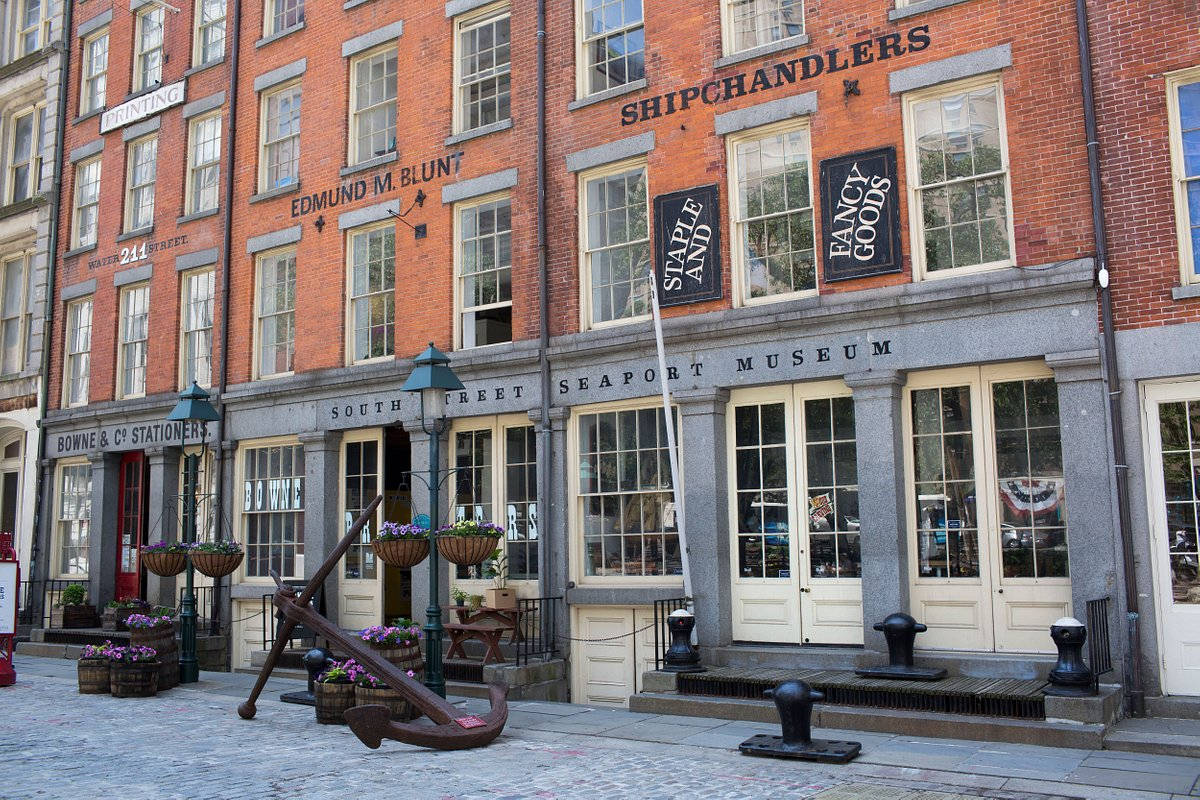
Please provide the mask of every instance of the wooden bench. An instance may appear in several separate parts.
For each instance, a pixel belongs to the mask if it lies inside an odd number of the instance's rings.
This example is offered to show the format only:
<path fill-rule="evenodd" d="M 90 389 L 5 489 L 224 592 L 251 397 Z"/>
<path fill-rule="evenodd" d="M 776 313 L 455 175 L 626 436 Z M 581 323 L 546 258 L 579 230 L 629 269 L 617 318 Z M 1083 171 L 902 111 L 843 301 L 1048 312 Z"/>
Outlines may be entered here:
<path fill-rule="evenodd" d="M 450 634 L 451 644 L 446 656 L 447 659 L 467 657 L 463 645 L 469 639 L 481 640 L 487 648 L 482 663 L 504 663 L 506 660 L 500 650 L 500 640 L 505 633 L 512 630 L 513 626 L 507 625 L 470 623 L 446 623 L 443 628 Z"/>

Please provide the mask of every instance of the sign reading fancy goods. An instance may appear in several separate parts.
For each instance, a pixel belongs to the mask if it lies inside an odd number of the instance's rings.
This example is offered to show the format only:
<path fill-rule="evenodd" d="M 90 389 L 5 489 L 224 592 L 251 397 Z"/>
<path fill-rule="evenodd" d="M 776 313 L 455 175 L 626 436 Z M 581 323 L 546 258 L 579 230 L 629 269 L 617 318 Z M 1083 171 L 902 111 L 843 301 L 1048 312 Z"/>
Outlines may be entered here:
<path fill-rule="evenodd" d="M 900 271 L 902 259 L 899 226 L 898 191 L 896 151 L 892 146 L 824 160 L 820 164 L 824 277 L 827 282 Z"/>
<path fill-rule="evenodd" d="M 722 294 L 718 209 L 718 190 L 715 184 L 657 196 L 654 201 L 654 214 L 656 229 L 656 244 L 655 263 L 659 297 L 663 307 L 721 298 Z"/>

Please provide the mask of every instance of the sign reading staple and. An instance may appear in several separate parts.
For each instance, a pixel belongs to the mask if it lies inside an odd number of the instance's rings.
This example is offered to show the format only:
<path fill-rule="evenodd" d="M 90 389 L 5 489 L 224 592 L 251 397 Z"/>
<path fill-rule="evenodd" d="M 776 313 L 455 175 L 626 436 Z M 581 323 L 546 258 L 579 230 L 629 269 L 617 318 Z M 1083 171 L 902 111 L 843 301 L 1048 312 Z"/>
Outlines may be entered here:
<path fill-rule="evenodd" d="M 824 160 L 820 164 L 820 186 L 822 210 L 822 237 L 824 244 L 824 279 L 828 282 L 901 271 L 901 245 L 900 241 L 896 150 L 893 146 Z"/>
<path fill-rule="evenodd" d="M 655 266 L 660 306 L 671 306 L 722 298 L 717 185 L 714 184 L 657 196 L 654 200 L 654 215 L 656 230 Z"/>

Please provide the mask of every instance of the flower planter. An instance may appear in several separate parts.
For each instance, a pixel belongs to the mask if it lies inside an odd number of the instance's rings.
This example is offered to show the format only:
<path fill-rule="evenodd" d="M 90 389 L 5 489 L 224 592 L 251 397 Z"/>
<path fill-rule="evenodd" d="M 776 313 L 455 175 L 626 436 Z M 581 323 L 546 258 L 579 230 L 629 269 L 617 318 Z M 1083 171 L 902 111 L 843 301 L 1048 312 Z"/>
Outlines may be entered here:
<path fill-rule="evenodd" d="M 99 622 L 95 607 L 91 605 L 69 605 L 62 607 L 62 628 L 98 628 Z"/>
<path fill-rule="evenodd" d="M 187 554 L 179 552 L 142 552 L 140 556 L 141 562 L 147 570 L 161 577 L 168 577 L 180 574 L 186 570 Z"/>
<path fill-rule="evenodd" d="M 320 724 L 346 724 L 344 717 L 344 712 L 355 705 L 355 685 L 351 683 L 327 683 L 319 682 L 314 685 L 316 721 Z"/>
<path fill-rule="evenodd" d="M 355 705 L 368 705 L 377 704 L 386 706 L 389 710 L 390 718 L 399 721 L 406 721 L 412 718 L 412 710 L 409 703 L 400 692 L 392 688 L 383 686 L 372 688 L 361 686 L 356 686 L 354 691 Z"/>
<path fill-rule="evenodd" d="M 114 662 L 110 664 L 110 692 L 115 697 L 149 697 L 157 694 L 160 664 L 157 660 L 131 663 Z"/>
<path fill-rule="evenodd" d="M 80 658 L 77 666 L 79 693 L 84 694 L 108 694 L 110 690 L 110 662 L 108 658 L 102 657 L 98 658 Z"/>
<path fill-rule="evenodd" d="M 410 568 L 424 561 L 429 553 L 429 544 L 427 539 L 402 539 L 380 540 L 376 539 L 371 542 L 371 547 L 379 559 L 389 565 L 400 568 Z"/>
<path fill-rule="evenodd" d="M 191 554 L 192 563 L 196 570 L 209 577 L 218 578 L 228 575 L 235 571 L 242 561 L 245 554 L 241 553 L 226 554 L 222 553 L 195 552 Z"/>
<path fill-rule="evenodd" d="M 130 644 L 136 646 L 146 646 L 152 648 L 157 652 L 159 660 L 159 669 L 158 690 L 161 691 L 173 688 L 179 684 L 179 652 L 176 636 L 176 624 L 171 624 L 149 628 L 130 628 Z"/>
<path fill-rule="evenodd" d="M 423 680 L 425 666 L 419 642 L 415 641 L 410 646 L 389 645 L 381 645 L 373 643 L 368 643 L 372 650 L 402 671 L 406 672 L 411 670 L 414 674 L 414 680 L 419 682 Z"/>
<path fill-rule="evenodd" d="M 441 535 L 437 537 L 437 548 L 442 557 L 453 563 L 461 565 L 472 565 L 482 563 L 497 547 L 501 537 Z"/>

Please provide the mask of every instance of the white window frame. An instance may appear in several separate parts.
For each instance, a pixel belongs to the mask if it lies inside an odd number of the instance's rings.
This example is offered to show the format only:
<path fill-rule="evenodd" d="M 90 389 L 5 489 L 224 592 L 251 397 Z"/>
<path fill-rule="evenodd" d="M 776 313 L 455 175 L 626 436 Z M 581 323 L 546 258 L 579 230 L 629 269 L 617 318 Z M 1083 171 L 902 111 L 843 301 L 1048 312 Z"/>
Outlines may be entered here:
<path fill-rule="evenodd" d="M 646 245 L 649 249 L 651 228 L 650 181 L 648 163 L 645 158 L 636 158 L 606 165 L 582 172 L 578 175 L 578 228 L 579 234 L 580 324 L 582 330 L 598 329 L 635 323 L 649 319 L 651 315 L 650 303 L 648 294 L 646 314 L 599 321 L 594 320 L 592 304 L 591 251 L 588 246 L 588 221 L 587 188 L 589 182 L 641 168 L 645 173 L 647 229 Z M 624 246 L 644 241 L 639 239 L 626 242 Z M 650 250 L 648 264 L 652 266 L 653 254 Z"/>
<path fill-rule="evenodd" d="M 0 371 L 2 371 L 3 355 L 7 343 L 4 339 L 4 322 L 10 319 L 16 319 L 17 352 L 20 363 L 16 370 L 1 373 L 8 376 L 20 375 L 28 366 L 28 354 L 26 349 L 28 345 L 30 312 L 29 293 L 30 282 L 32 278 L 32 266 L 33 250 L 28 250 L 0 258 Z M 21 262 L 21 270 L 19 297 L 20 306 L 15 317 L 3 317 L 3 299 L 9 288 L 6 284 L 7 266 L 15 262 Z"/>
<path fill-rule="evenodd" d="M 204 389 L 212 386 L 213 344 L 212 336 L 215 314 L 215 268 L 208 267 L 181 273 L 180 278 L 180 344 L 179 348 L 180 362 L 179 366 L 180 386 L 183 391 L 190 388 L 193 379 Z M 193 317 L 191 310 L 194 304 L 192 293 L 195 279 L 207 280 L 208 297 L 204 302 L 208 303 L 207 318 L 207 325 L 192 327 Z M 207 362 L 207 380 L 199 380 L 203 375 L 193 375 L 193 354 L 192 341 L 198 337 L 202 338 L 206 333 L 208 338 L 207 352 L 202 356 Z"/>
<path fill-rule="evenodd" d="M 589 77 L 592 65 L 588 55 L 589 43 L 600 36 L 588 36 L 588 32 L 584 30 L 585 18 L 585 0 L 575 0 L 576 34 L 575 32 L 576 97 L 581 99 L 608 91 L 615 91 L 623 86 L 629 86 L 637 81 L 645 79 L 646 73 L 645 56 L 647 49 L 645 42 L 645 33 L 646 17 L 645 0 L 638 0 L 642 7 L 640 21 L 636 24 L 630 24 L 607 32 L 601 35 L 607 37 L 632 31 L 640 27 L 643 31 L 643 76 L 621 84 L 594 91 L 589 91 Z"/>
<path fill-rule="evenodd" d="M 381 57 L 390 55 L 398 64 L 398 48 L 394 41 L 352 59 L 349 68 L 350 81 L 349 94 L 349 104 L 350 108 L 347 165 L 355 165 L 397 151 L 398 110 L 397 106 L 398 88 L 398 73 L 392 77 L 392 97 L 381 102 L 364 108 L 358 108 L 358 68 L 360 64 Z M 363 116 L 389 104 L 392 106 L 392 118 L 390 143 L 383 153 L 372 152 L 365 154 L 358 153 L 358 140 Z"/>
<path fill-rule="evenodd" d="M 903 120 L 906 172 L 907 202 L 910 234 L 913 281 L 928 280 L 992 271 L 1016 265 L 1016 242 L 1014 228 L 1013 194 L 1011 184 L 1012 165 L 1009 157 L 1004 85 L 1002 77 L 999 73 L 993 73 L 903 94 Z M 921 201 L 920 166 L 917 148 L 914 108 L 920 102 L 985 88 L 994 88 L 996 92 L 1000 147 L 1002 163 L 1000 172 L 1006 193 L 1006 234 L 1008 238 L 1009 255 L 1007 259 L 973 265 L 931 271 L 926 270 L 924 225 Z M 984 173 L 964 180 L 979 180 L 997 173 Z"/>
<path fill-rule="evenodd" d="M 207 0 L 196 0 L 194 13 L 195 27 L 193 38 L 192 66 L 197 67 L 219 62 L 224 58 L 226 46 L 226 23 L 228 11 L 228 6 L 226 0 L 217 0 L 221 9 L 220 17 L 212 20 L 205 20 L 203 15 Z M 204 56 L 205 34 L 219 28 L 221 32 L 221 53 L 206 60 Z"/>
<path fill-rule="evenodd" d="M 727 173 L 730 221 L 730 261 L 733 272 L 732 282 L 735 306 L 747 306 L 780 302 L 815 296 L 820 292 L 819 237 L 815 191 L 811 128 L 808 119 L 798 121 L 792 120 L 760 127 L 727 137 L 726 144 Z M 814 253 L 813 258 L 814 288 L 771 295 L 761 297 L 751 297 L 747 276 L 747 266 L 744 247 L 742 247 L 744 222 L 740 221 L 739 200 L 739 173 L 737 149 L 740 144 L 779 135 L 785 135 L 802 131 L 808 136 L 808 152 L 809 204 L 806 208 L 812 217 Z M 806 210 L 799 208 L 784 214 Z"/>
<path fill-rule="evenodd" d="M 89 488 L 92 480 L 91 465 L 87 457 L 80 456 L 57 460 L 55 471 L 53 514 L 54 519 L 53 540 L 53 573 L 57 579 L 68 579 L 85 582 L 89 576 L 88 572 L 71 573 L 66 571 L 62 560 L 64 542 L 63 533 L 64 518 L 62 514 L 63 489 L 65 474 L 68 469 L 74 471 L 81 467 L 87 468 Z M 91 490 L 86 494 L 89 511 L 87 526 L 87 531 L 82 538 L 84 542 L 82 546 L 86 552 L 91 547 L 90 524 Z M 73 521 L 83 521 L 82 516 L 68 518 Z M 89 557 L 88 570 L 92 566 Z"/>
<path fill-rule="evenodd" d="M 253 374 L 255 379 L 271 379 L 293 375 L 295 363 L 295 278 L 297 251 L 295 247 L 287 247 L 264 252 L 257 255 L 255 264 L 253 358 Z M 291 369 L 278 372 L 263 372 L 262 349 L 264 341 L 262 331 L 264 320 L 268 317 L 280 317 L 285 315 L 291 316 L 290 326 L 292 337 Z M 292 294 L 293 302 L 290 311 L 275 311 L 268 315 L 263 314 L 263 287 L 264 265 L 267 261 L 277 261 L 281 259 L 289 259 L 292 263 Z"/>
<path fill-rule="evenodd" d="M 511 98 L 511 76 L 512 72 L 511 49 L 512 38 L 511 31 L 511 8 L 507 0 L 489 5 L 475 13 L 456 18 L 453 43 L 453 81 L 455 98 L 453 108 L 452 128 L 454 134 L 506 121 L 512 119 Z M 475 76 L 471 85 L 508 75 L 510 79 L 508 115 L 473 127 L 468 127 L 465 106 L 465 96 L 469 85 L 464 85 L 462 62 L 464 55 L 462 35 L 475 28 L 494 23 L 505 17 L 509 17 L 509 37 L 510 57 L 506 67 L 502 69 L 495 68 Z"/>
<path fill-rule="evenodd" d="M 305 0 L 296 0 L 292 4 L 293 8 L 285 7 L 289 0 L 266 0 L 264 12 L 263 36 L 267 37 L 287 32 L 302 27 L 305 23 Z M 293 10 L 298 10 L 298 21 L 290 25 L 280 25 Z"/>
<path fill-rule="evenodd" d="M 13 43 L 14 47 L 13 60 L 20 58 L 43 49 L 48 45 L 51 33 L 52 16 L 48 11 L 51 0 L 38 0 L 38 20 L 30 25 L 23 24 L 22 16 L 29 0 L 13 0 Z M 26 48 L 24 38 L 31 33 L 36 36 L 36 42 L 33 47 Z"/>
<path fill-rule="evenodd" d="M 100 186 L 102 171 L 101 155 L 78 163 L 75 168 L 75 178 L 73 190 L 72 235 L 73 248 L 94 247 L 98 239 L 98 231 L 100 192 Z M 95 199 L 89 198 L 87 202 L 81 202 L 83 199 L 82 192 L 85 185 L 81 180 L 82 175 L 94 165 L 96 173 L 94 184 L 95 190 Z M 95 210 L 95 216 L 90 229 L 90 234 L 85 241 L 81 233 L 83 215 L 91 210 Z"/>
<path fill-rule="evenodd" d="M 150 312 L 150 285 L 147 281 L 122 288 L 120 294 L 120 309 L 117 348 L 116 399 L 125 399 L 143 397 L 146 392 L 146 374 L 148 363 L 149 324 Z M 129 339 L 130 307 L 130 299 L 133 293 L 142 290 L 146 292 L 145 314 L 146 318 L 146 339 Z M 142 369 L 141 388 L 125 391 L 127 362 L 127 348 L 142 343 L 142 363 L 132 369 Z"/>
<path fill-rule="evenodd" d="M 28 200 L 36 196 L 41 190 L 41 176 L 43 159 L 42 148 L 43 129 L 46 123 L 46 103 L 23 108 L 9 116 L 8 133 L 6 139 L 7 178 L 5 182 L 5 204 Z M 17 122 L 27 117 L 31 120 L 31 131 L 30 148 L 28 160 L 17 163 Z M 27 194 L 22 197 L 16 197 L 16 171 L 22 167 L 27 167 Z"/>
<path fill-rule="evenodd" d="M 245 468 L 246 454 L 247 450 L 275 447 L 299 447 L 301 460 L 305 458 L 304 447 L 296 436 L 284 436 L 252 440 L 244 440 L 240 442 L 235 456 L 237 481 L 234 496 L 237 518 L 237 530 L 243 546 L 247 551 L 247 556 L 234 575 L 236 583 L 274 585 L 268 575 L 254 576 L 248 575 L 250 542 L 247 533 L 248 516 L 252 514 L 273 512 L 250 512 L 245 510 L 245 488 L 246 472 Z M 284 512 L 299 514 L 302 522 L 307 508 L 308 490 L 306 479 L 303 485 L 303 508 L 298 510 L 290 509 Z M 285 579 L 296 579 L 303 578 L 303 560 L 296 575 L 280 575 Z M 296 539 L 292 546 L 298 544 L 303 548 L 304 540 L 302 535 Z M 299 476 L 304 477 L 305 473 L 302 467 Z"/>
<path fill-rule="evenodd" d="M 295 81 L 280 87 L 274 87 L 269 91 L 264 91 L 260 97 L 259 173 L 258 180 L 259 191 L 264 192 L 289 186 L 299 183 L 300 156 L 300 136 L 303 118 L 297 114 L 297 126 L 295 134 L 272 140 L 268 139 L 268 119 L 271 100 L 282 96 L 286 93 L 296 92 L 299 96 L 301 111 L 303 107 L 303 89 L 300 81 Z M 275 148 L 281 148 L 294 139 L 295 155 L 292 180 L 284 184 L 270 185 L 268 179 L 271 167 L 270 158 Z"/>
<path fill-rule="evenodd" d="M 66 408 L 88 405 L 90 386 L 90 370 L 91 338 L 93 314 L 93 295 L 70 301 L 66 307 L 66 317 L 64 349 L 64 371 L 62 393 L 62 405 Z M 74 343 L 81 338 L 80 332 L 84 306 L 86 306 L 86 348 L 74 349 Z M 72 401 L 72 386 L 76 373 L 77 369 L 82 387 L 82 396 L 80 400 Z"/>
<path fill-rule="evenodd" d="M 1182 87 L 1195 83 L 1200 83 L 1200 65 L 1166 74 L 1165 79 L 1167 98 L 1169 140 L 1171 159 L 1171 174 L 1176 223 L 1181 285 L 1200 284 L 1200 276 L 1194 256 L 1186 185 L 1192 180 L 1200 180 L 1200 175 L 1189 177 L 1186 173 L 1182 136 L 1182 124 L 1178 93 Z M 1196 235 L 1200 237 L 1200 229 Z"/>
<path fill-rule="evenodd" d="M 744 0 L 721 0 L 723 55 L 727 56 L 761 47 L 764 47 L 796 37 L 802 36 L 807 32 L 806 23 L 806 9 L 803 0 L 798 0 L 800 8 L 800 32 L 768 41 L 759 42 L 747 48 L 737 48 L 736 43 L 736 32 L 734 28 L 734 4 Z M 781 2 L 781 0 L 751 0 L 755 2 Z"/>
<path fill-rule="evenodd" d="M 124 232 L 147 229 L 153 226 L 154 222 L 157 171 L 158 137 L 156 133 L 129 142 L 126 149 L 126 179 Z M 140 150 L 148 145 L 152 150 L 152 157 L 149 162 L 153 166 L 149 175 L 143 174 L 140 182 L 135 183 L 135 172 L 137 165 L 137 155 Z M 139 205 L 138 198 L 149 196 L 149 221 L 142 221 L 140 225 L 136 218 Z"/>
<path fill-rule="evenodd" d="M 466 331 L 464 323 L 464 315 L 469 311 L 481 311 L 514 306 L 511 288 L 513 270 L 511 240 L 513 232 L 511 225 L 511 210 L 512 198 L 508 192 L 498 192 L 454 205 L 454 324 L 455 348 L 461 350 L 491 347 L 495 345 L 511 343 L 514 339 L 510 332 L 509 341 L 487 344 L 465 345 Z M 506 200 L 510 207 L 510 261 L 509 265 L 510 295 L 509 300 L 478 306 L 466 307 L 465 302 L 463 263 L 463 237 L 462 218 L 463 212 Z M 511 326 L 515 328 L 515 318 Z"/>
<path fill-rule="evenodd" d="M 104 109 L 107 99 L 107 78 L 109 47 L 109 29 L 106 27 L 84 38 L 81 47 L 81 70 L 79 112 L 80 116 Z M 91 71 L 94 65 L 90 53 L 92 48 L 99 45 L 103 39 L 103 68 Z M 93 86 L 98 86 L 94 103 L 89 101 L 89 89 Z"/>
<path fill-rule="evenodd" d="M 165 27 L 165 7 L 151 2 L 136 14 L 134 41 L 133 76 L 131 81 L 132 91 L 138 92 L 157 84 L 161 84 L 164 63 Z M 145 49 L 144 32 L 147 18 L 157 14 L 159 29 L 159 40 L 156 46 Z M 152 72 L 148 72 L 146 65 L 155 52 L 158 56 L 157 79 L 151 80 Z"/>
<path fill-rule="evenodd" d="M 345 345 L 346 351 L 346 364 L 351 365 L 389 361 L 395 359 L 396 331 L 397 322 L 395 296 L 396 287 L 395 274 L 395 221 L 390 219 L 378 224 L 363 226 L 347 230 L 345 235 L 346 267 Z M 378 231 L 391 232 L 393 245 L 392 268 L 393 276 L 390 289 L 386 288 L 376 291 L 368 290 L 365 294 L 359 295 L 354 294 L 354 241 L 356 236 L 369 235 Z M 355 345 L 356 326 L 355 303 L 357 299 L 371 297 L 377 295 L 392 296 L 392 308 L 391 319 L 386 324 L 391 328 L 392 338 L 391 352 L 375 356 L 357 357 Z"/>
<path fill-rule="evenodd" d="M 188 136 L 185 207 L 185 213 L 191 214 L 218 209 L 219 203 L 220 173 L 220 162 L 222 139 L 222 116 L 219 110 L 209 114 L 197 117 L 189 121 Z M 199 139 L 201 126 L 208 126 L 215 123 L 215 149 L 211 154 L 211 160 L 198 163 L 197 156 L 201 143 Z M 213 197 L 211 205 L 200 206 L 196 193 L 198 175 L 213 171 L 216 176 L 213 188 Z"/>

